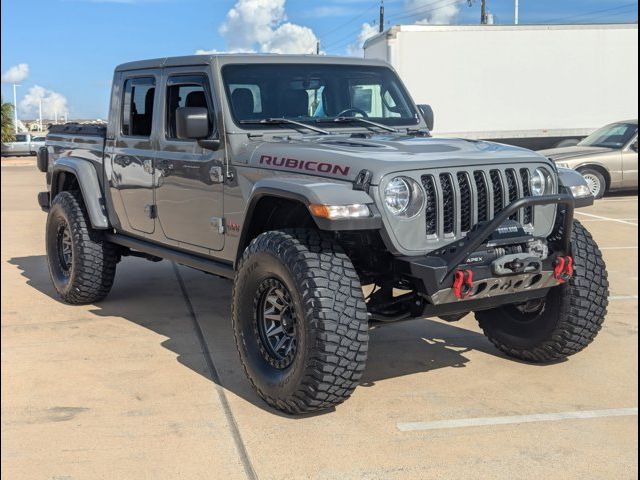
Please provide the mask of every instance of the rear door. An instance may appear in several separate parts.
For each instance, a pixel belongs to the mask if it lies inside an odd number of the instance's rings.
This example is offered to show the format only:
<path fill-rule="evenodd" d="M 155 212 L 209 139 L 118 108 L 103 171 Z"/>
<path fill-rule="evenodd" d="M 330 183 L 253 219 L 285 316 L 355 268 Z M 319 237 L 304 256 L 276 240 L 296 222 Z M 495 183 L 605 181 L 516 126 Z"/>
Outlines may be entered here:
<path fill-rule="evenodd" d="M 197 251 L 206 250 L 221 250 L 225 244 L 222 224 L 223 208 L 223 194 L 224 150 L 214 151 L 204 149 L 194 140 L 181 140 L 176 137 L 176 109 L 182 107 L 208 108 L 210 121 L 209 138 L 218 138 L 218 131 L 215 124 L 214 93 L 206 67 L 181 67 L 165 69 L 163 77 L 162 100 L 163 112 L 163 126 L 159 130 L 159 145 L 156 162 L 157 175 L 156 198 L 159 222 L 164 234 L 169 241 L 178 242 L 180 247 Z"/>
<path fill-rule="evenodd" d="M 121 102 L 118 123 L 112 149 L 108 154 L 110 165 L 109 181 L 114 207 L 119 218 L 123 229 L 135 233 L 153 234 L 155 227 L 156 210 L 154 199 L 154 162 L 157 143 L 157 134 L 153 126 L 157 121 L 158 101 L 157 88 L 160 78 L 159 72 L 151 71 L 126 72 L 121 77 Z"/>

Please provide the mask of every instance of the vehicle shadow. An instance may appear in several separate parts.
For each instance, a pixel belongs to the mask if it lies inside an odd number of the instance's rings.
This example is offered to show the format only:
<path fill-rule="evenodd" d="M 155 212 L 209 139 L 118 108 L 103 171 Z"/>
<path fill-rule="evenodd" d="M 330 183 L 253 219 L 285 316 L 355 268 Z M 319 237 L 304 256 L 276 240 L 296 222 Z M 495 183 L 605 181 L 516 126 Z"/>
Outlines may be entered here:
<path fill-rule="evenodd" d="M 177 355 L 178 362 L 206 377 L 232 393 L 263 409 L 279 415 L 277 411 L 270 408 L 256 395 L 246 378 L 239 361 L 232 332 L 230 307 L 231 283 L 184 267 L 178 267 L 191 304 L 214 364 L 216 372 L 203 371 L 201 355 L 202 350 L 194 351 L 194 342 L 184 342 L 185 336 L 197 336 L 196 325 L 191 317 L 174 270 L 169 262 L 152 263 L 139 259 L 127 258 L 120 263 L 114 288 L 107 299 L 90 307 L 92 314 L 103 317 L 120 317 L 152 331 L 167 339 L 160 344 Z M 463 368 L 469 361 L 467 354 L 473 350 L 496 356 L 502 356 L 481 333 L 436 320 L 419 319 L 371 329 L 369 357 L 361 387 L 372 387 L 383 380 L 432 371 L 443 368 Z M 45 255 L 10 258 L 9 263 L 18 267 L 29 286 L 55 300 L 59 300 L 49 278 Z M 180 305 L 184 305 L 184 314 L 167 318 L 169 309 L 174 312 L 181 309 Z"/>

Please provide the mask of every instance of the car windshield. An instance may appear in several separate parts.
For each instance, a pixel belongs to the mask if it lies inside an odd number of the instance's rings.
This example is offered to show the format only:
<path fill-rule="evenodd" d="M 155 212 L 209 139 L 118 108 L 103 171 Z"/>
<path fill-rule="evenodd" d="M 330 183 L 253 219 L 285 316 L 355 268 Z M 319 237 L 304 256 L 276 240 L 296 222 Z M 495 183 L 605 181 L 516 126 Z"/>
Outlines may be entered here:
<path fill-rule="evenodd" d="M 581 146 L 604 147 L 611 148 L 623 148 L 636 134 L 638 130 L 638 126 L 637 123 L 617 123 L 615 124 L 608 125 L 596 131 L 584 139 L 578 144 Z"/>
<path fill-rule="evenodd" d="M 287 128 L 293 127 L 285 121 L 276 121 L 286 119 L 327 128 L 362 126 L 362 122 L 355 121 L 351 123 L 346 119 L 354 117 L 365 118 L 386 126 L 402 126 L 417 125 L 419 117 L 410 98 L 395 73 L 389 68 L 373 66 L 309 64 L 261 64 L 251 65 L 226 65 L 222 71 L 225 87 L 235 122 L 245 128 L 273 128 L 274 123 Z M 334 122 L 338 118 L 344 121 Z"/>

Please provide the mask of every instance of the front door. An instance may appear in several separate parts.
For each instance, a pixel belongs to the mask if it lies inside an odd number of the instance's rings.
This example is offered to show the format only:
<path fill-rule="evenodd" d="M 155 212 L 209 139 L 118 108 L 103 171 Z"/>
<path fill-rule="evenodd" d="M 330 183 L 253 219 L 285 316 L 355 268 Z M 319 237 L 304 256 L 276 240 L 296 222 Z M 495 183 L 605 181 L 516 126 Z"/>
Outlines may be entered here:
<path fill-rule="evenodd" d="M 638 188 L 638 139 L 637 135 L 623 151 L 622 156 L 623 182 L 624 188 Z"/>
<path fill-rule="evenodd" d="M 156 87 L 159 77 L 155 72 L 138 72 L 121 79 L 122 103 L 119 107 L 120 111 L 120 124 L 113 143 L 113 149 L 109 149 L 109 184 L 115 209 L 123 229 L 132 233 L 143 233 L 150 234 L 154 232 L 156 212 L 154 202 L 154 162 L 157 139 L 153 126 L 157 102 Z"/>
<path fill-rule="evenodd" d="M 204 149 L 194 140 L 178 139 L 176 133 L 176 109 L 183 107 L 208 108 L 210 121 L 209 138 L 216 138 L 218 134 L 215 122 L 213 91 L 206 69 L 195 69 L 173 68 L 165 70 L 163 89 L 164 126 L 159 133 L 159 145 L 156 161 L 156 171 L 157 177 L 155 198 L 157 207 L 159 223 L 166 238 L 171 241 L 178 242 L 181 248 L 196 250 L 202 249 L 221 250 L 224 245 L 224 235 L 222 219 L 223 211 L 224 151 L 213 151 Z"/>

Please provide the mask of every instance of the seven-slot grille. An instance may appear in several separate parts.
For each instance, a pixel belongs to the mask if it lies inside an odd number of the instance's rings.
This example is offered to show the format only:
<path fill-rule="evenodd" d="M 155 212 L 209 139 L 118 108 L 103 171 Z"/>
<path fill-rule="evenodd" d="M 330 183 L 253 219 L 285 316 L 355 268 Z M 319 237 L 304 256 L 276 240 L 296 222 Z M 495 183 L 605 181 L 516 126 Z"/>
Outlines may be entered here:
<path fill-rule="evenodd" d="M 459 237 L 470 231 L 475 224 L 489 220 L 514 201 L 520 198 L 531 196 L 530 183 L 530 171 L 526 168 L 517 169 L 513 168 L 461 171 L 422 175 L 421 181 L 426 193 L 426 234 L 430 237 Z M 525 225 L 534 225 L 534 209 L 528 206 L 510 217 Z"/>

